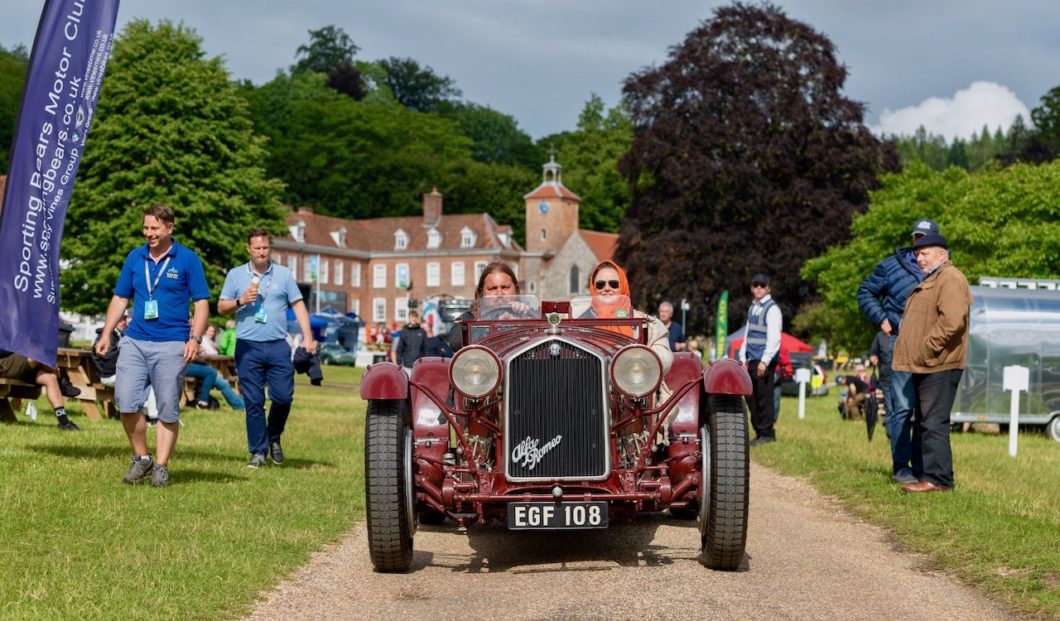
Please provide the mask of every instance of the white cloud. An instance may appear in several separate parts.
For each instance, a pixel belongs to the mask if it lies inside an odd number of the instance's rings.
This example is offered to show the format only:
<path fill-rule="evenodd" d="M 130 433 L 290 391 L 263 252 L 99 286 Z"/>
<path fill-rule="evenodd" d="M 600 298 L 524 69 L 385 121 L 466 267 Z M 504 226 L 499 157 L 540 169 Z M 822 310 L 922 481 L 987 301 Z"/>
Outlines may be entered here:
<path fill-rule="evenodd" d="M 881 113 L 879 124 L 871 129 L 878 135 L 913 135 L 921 125 L 931 134 L 942 135 L 949 141 L 957 137 L 968 138 L 981 131 L 985 124 L 992 133 L 999 127 L 1006 131 L 1018 114 L 1022 115 L 1026 123 L 1030 125 L 1030 110 L 1008 87 L 993 82 L 975 81 L 968 88 L 957 91 L 951 98 L 931 97 L 916 105 L 894 110 L 886 109 Z"/>

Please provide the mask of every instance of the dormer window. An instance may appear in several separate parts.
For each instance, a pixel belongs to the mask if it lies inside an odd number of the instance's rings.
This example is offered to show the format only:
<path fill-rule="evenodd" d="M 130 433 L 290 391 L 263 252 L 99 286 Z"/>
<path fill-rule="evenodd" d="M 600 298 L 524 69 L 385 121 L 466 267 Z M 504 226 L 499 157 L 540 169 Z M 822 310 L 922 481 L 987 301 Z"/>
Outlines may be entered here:
<path fill-rule="evenodd" d="M 509 234 L 505 233 L 498 233 L 498 237 L 502 245 L 506 248 L 510 246 L 510 238 Z"/>
<path fill-rule="evenodd" d="M 476 236 L 474 232 L 469 227 L 464 227 L 461 231 L 461 248 L 467 248 L 474 247 L 476 240 Z"/>
<path fill-rule="evenodd" d="M 304 235 L 305 229 L 305 224 L 304 220 L 298 220 L 295 224 L 288 227 L 292 238 L 297 243 L 304 243 L 305 241 Z"/>
<path fill-rule="evenodd" d="M 428 231 L 427 248 L 432 249 L 439 248 L 442 241 L 442 237 L 441 233 L 434 228 L 432 228 Z"/>
<path fill-rule="evenodd" d="M 339 247 L 346 247 L 346 239 L 347 229 L 343 226 L 336 230 L 329 233 L 335 243 Z"/>
<path fill-rule="evenodd" d="M 401 229 L 400 229 L 394 233 L 395 242 L 394 246 L 395 250 L 403 250 L 408 248 L 409 236 Z"/>

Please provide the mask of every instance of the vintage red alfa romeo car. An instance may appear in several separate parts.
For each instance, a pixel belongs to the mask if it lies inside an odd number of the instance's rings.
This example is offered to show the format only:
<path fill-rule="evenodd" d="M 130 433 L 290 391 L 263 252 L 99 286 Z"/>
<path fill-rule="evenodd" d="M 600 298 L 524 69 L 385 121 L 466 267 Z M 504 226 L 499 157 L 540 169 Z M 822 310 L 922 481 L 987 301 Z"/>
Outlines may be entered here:
<path fill-rule="evenodd" d="M 749 472 L 748 436 L 743 397 L 752 391 L 747 370 L 729 359 L 705 367 L 691 354 L 677 353 L 665 378 L 659 356 L 647 346 L 647 320 L 623 312 L 624 318 L 595 318 L 579 300 L 542 303 L 530 295 L 511 298 L 484 298 L 475 318 L 462 323 L 465 346 L 452 359 L 422 358 L 409 375 L 392 363 L 372 364 L 361 381 L 361 396 L 368 402 L 365 438 L 367 521 L 370 556 L 377 572 L 403 572 L 410 567 L 417 522 L 440 524 L 448 517 L 463 526 L 501 521 L 510 529 L 593 529 L 636 520 L 637 513 L 668 509 L 675 518 L 698 520 L 703 561 L 709 568 L 738 569 L 744 555 L 748 518 Z"/>

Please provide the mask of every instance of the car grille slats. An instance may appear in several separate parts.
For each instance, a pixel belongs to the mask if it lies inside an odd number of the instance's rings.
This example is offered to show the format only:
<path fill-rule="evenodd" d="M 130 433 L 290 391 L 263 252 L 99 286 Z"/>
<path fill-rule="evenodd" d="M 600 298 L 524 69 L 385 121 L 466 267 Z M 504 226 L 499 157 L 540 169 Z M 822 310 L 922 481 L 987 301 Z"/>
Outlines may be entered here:
<path fill-rule="evenodd" d="M 589 352 L 564 341 L 549 340 L 517 355 L 509 364 L 507 382 L 508 424 L 506 430 L 507 444 L 508 477 L 518 479 L 598 478 L 607 475 L 607 413 L 603 397 L 604 393 L 603 363 L 601 359 Z"/>

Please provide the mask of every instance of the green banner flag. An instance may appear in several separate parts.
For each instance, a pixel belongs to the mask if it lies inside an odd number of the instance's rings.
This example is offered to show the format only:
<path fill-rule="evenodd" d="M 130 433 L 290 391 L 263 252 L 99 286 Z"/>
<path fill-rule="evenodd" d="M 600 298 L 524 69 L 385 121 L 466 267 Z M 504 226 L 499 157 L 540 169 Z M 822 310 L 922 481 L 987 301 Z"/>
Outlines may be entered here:
<path fill-rule="evenodd" d="M 726 341 L 728 333 L 727 324 L 728 290 L 724 290 L 721 295 L 718 304 L 716 316 L 715 343 L 715 359 L 718 360 L 725 357 Z"/>

